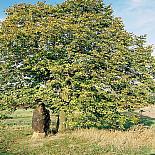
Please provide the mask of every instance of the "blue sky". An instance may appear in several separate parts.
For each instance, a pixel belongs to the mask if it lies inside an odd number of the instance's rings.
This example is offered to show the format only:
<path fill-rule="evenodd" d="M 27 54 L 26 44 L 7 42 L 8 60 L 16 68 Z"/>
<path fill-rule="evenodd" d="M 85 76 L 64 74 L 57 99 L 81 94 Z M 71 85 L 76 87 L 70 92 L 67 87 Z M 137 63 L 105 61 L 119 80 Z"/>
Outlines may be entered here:
<path fill-rule="evenodd" d="M 155 44 L 155 0 L 104 0 L 104 3 L 109 4 L 111 4 L 114 11 L 114 15 L 122 18 L 125 25 L 125 27 L 129 32 L 133 32 L 135 34 L 140 35 L 147 34 L 147 40 L 149 44 Z M 10 6 L 14 4 L 26 2 L 24 3 L 35 3 L 39 0 L 0 0 L 0 19 L 4 19 L 5 17 L 4 10 Z M 45 0 L 48 4 L 57 4 L 62 2 L 65 0 Z M 45 1 L 44 0 L 40 0 L 43 1 Z"/>

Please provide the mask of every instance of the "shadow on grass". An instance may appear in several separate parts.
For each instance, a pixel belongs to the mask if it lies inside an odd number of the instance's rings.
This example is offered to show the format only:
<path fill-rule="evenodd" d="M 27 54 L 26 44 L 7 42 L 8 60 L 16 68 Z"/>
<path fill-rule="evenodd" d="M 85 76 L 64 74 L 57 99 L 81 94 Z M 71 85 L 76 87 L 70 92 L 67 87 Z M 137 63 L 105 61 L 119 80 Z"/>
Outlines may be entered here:
<path fill-rule="evenodd" d="M 0 120 L 9 119 L 13 119 L 13 117 L 9 115 L 3 114 L 0 115 Z"/>
<path fill-rule="evenodd" d="M 155 118 L 147 117 L 149 116 L 144 116 L 142 115 L 140 119 L 140 124 L 147 125 L 145 126 L 150 126 L 155 125 Z"/>
<path fill-rule="evenodd" d="M 141 125 L 147 127 L 155 126 L 155 118 L 150 117 L 148 116 L 140 115 L 139 113 L 135 112 L 131 113 L 127 113 L 126 115 L 130 115 L 129 116 L 133 114 L 135 114 L 138 118 L 139 116 L 139 120 L 138 124 L 135 124 L 131 121 L 127 121 L 125 125 L 124 123 L 124 128 L 120 128 L 118 127 L 117 129 L 117 125 L 116 123 L 116 128 L 115 128 L 114 127 L 114 131 L 115 129 L 117 130 L 124 130 L 124 131 L 129 129 L 135 126 L 135 125 L 138 126 L 136 125 Z M 111 129 L 109 130 L 113 129 L 113 128 L 110 127 L 112 126 L 104 126 L 98 127 L 94 126 L 94 128 L 103 129 Z"/>
<path fill-rule="evenodd" d="M 15 154 L 4 151 L 1 152 L 0 150 L 0 155 L 15 155 Z"/>

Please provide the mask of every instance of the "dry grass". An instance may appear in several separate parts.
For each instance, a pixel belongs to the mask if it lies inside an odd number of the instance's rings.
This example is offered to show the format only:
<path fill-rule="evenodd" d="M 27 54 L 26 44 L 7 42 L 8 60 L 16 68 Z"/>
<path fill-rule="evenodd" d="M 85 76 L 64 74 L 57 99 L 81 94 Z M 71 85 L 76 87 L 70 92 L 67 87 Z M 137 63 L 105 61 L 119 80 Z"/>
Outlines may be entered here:
<path fill-rule="evenodd" d="M 155 149 L 155 128 L 151 128 L 137 127 L 137 128 L 127 131 L 111 131 L 107 130 L 87 129 L 79 130 L 72 132 L 70 136 L 76 137 L 84 139 L 84 138 L 90 141 L 96 142 L 99 145 L 105 148 L 105 147 L 112 146 L 121 152 L 130 148 L 131 149 L 140 149 L 144 147 Z"/>
<path fill-rule="evenodd" d="M 155 126 L 149 127 L 138 126 L 133 128 L 128 131 L 121 131 L 90 129 L 80 129 L 73 131 L 67 131 L 63 133 L 58 133 L 57 135 L 36 140 L 33 141 L 32 135 L 33 135 L 31 127 L 31 117 L 32 111 L 17 111 L 14 115 L 13 119 L 8 119 L 0 121 L 0 155 L 8 155 L 12 154 L 25 155 L 81 155 L 146 155 L 155 154 Z"/>

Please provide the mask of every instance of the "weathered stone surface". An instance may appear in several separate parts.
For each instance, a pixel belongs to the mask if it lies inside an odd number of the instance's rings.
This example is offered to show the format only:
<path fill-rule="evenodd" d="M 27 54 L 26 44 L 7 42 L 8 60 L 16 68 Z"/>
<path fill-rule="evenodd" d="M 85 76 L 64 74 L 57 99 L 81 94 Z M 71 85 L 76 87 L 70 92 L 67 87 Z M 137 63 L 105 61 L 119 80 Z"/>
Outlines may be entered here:
<path fill-rule="evenodd" d="M 66 128 L 66 115 L 64 111 L 65 110 L 62 110 L 58 113 L 60 114 L 55 115 L 54 113 L 51 117 L 51 132 L 54 136 L 57 132 L 61 132 L 61 133 L 65 132 Z"/>
<path fill-rule="evenodd" d="M 31 138 L 31 141 L 35 141 L 45 138 L 46 134 L 45 136 L 45 133 L 43 133 L 33 132 L 33 134 Z"/>
<path fill-rule="evenodd" d="M 66 121 L 66 118 L 65 113 L 62 109 L 60 112 L 60 116 L 58 117 L 60 117 L 59 130 L 60 132 L 64 132 L 66 129 L 66 123 L 65 125 Z"/>
<path fill-rule="evenodd" d="M 59 130 L 59 126 L 60 122 L 59 115 L 57 115 L 53 114 L 51 117 L 51 134 L 55 135 L 58 131 Z"/>
<path fill-rule="evenodd" d="M 40 103 L 37 108 L 33 111 L 32 124 L 32 128 L 35 133 L 45 133 L 46 136 L 50 131 L 50 114 L 49 109 L 48 111 L 45 107 L 45 104 L 44 103 Z"/>

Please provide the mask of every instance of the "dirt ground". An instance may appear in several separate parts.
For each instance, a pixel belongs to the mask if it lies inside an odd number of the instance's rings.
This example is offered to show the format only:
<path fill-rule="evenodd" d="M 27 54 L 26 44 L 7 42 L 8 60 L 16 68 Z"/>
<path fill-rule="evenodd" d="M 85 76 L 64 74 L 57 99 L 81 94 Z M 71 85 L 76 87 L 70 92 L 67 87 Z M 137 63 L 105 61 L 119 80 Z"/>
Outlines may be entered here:
<path fill-rule="evenodd" d="M 155 119 L 155 105 L 150 105 L 152 106 L 145 107 L 138 110 L 135 111 L 139 113 L 140 113 L 144 116 L 145 116 Z"/>

